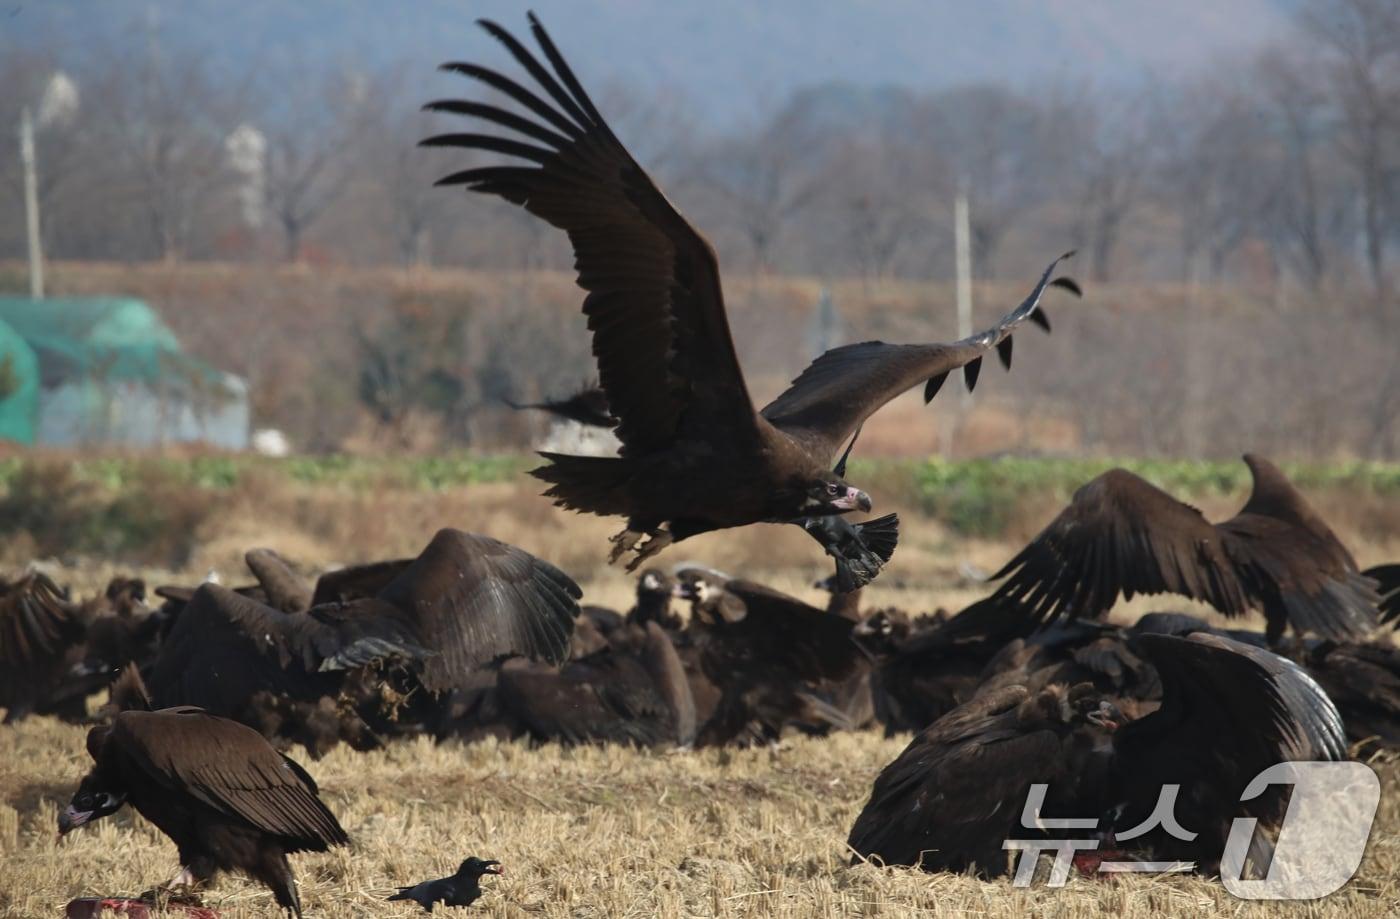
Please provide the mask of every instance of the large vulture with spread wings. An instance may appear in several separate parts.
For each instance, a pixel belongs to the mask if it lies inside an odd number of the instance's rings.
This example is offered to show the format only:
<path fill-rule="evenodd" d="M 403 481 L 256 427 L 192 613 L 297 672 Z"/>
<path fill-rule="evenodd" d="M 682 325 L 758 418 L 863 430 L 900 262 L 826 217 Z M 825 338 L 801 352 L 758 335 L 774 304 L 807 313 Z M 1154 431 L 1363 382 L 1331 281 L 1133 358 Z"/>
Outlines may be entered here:
<path fill-rule="evenodd" d="M 991 605 L 1022 610 L 1030 621 L 1041 624 L 1062 617 L 1101 618 L 1120 595 L 1174 593 L 1200 600 L 1233 617 L 1257 608 L 1266 616 L 1268 640 L 1275 645 L 1287 627 L 1337 640 L 1363 638 L 1376 626 L 1378 598 L 1374 582 L 1362 574 L 1348 551 L 1294 485 L 1268 460 L 1248 453 L 1243 457 L 1253 477 L 1253 491 L 1239 514 L 1213 525 L 1199 512 L 1124 469 L 1112 469 L 1077 490 L 1069 506 L 992 578 L 1006 578 L 991 598 Z"/>
<path fill-rule="evenodd" d="M 469 686 L 474 671 L 498 658 L 517 654 L 557 662 L 566 658 L 581 591 L 563 571 L 525 551 L 489 537 L 444 528 L 416 559 L 359 570 L 357 575 L 319 585 L 316 593 L 346 598 L 316 603 L 302 612 L 285 612 L 258 600 L 210 583 L 199 587 L 178 617 L 151 672 L 150 687 L 159 705 L 194 705 L 257 727 L 269 735 L 304 743 L 317 754 L 341 739 L 361 747 L 378 743 L 364 722 L 332 703 L 348 695 L 370 705 L 378 693 L 354 677 L 367 676 L 377 682 L 386 665 L 402 664 L 430 694 Z"/>
<path fill-rule="evenodd" d="M 871 498 L 832 471 L 833 460 L 866 418 L 896 396 L 922 383 L 930 400 L 951 371 L 962 368 L 968 386 L 976 382 L 982 359 L 994 348 L 1004 364 L 1011 360 L 1011 335 L 1027 318 L 1049 327 L 1037 306 L 1059 260 L 1050 265 L 1023 304 L 981 334 L 950 344 L 891 344 L 871 341 L 837 348 L 819 357 L 774 402 L 756 412 L 741 371 L 728 324 L 715 253 L 703 236 L 678 212 L 616 137 L 548 35 L 532 15 L 531 27 L 548 67 L 507 31 L 487 20 L 480 23 L 528 73 L 535 89 L 473 62 L 444 65 L 514 100 L 518 112 L 477 101 L 445 100 L 428 104 L 431 111 L 458 114 L 520 136 L 460 132 L 428 138 L 423 144 L 503 154 L 508 164 L 470 168 L 438 182 L 502 197 L 566 232 L 571 241 L 601 386 L 622 447 L 617 457 L 584 457 L 546 453 L 547 464 L 533 473 L 553 486 L 546 492 L 562 506 L 598 515 L 627 517 L 627 527 L 614 538 L 613 560 L 633 550 L 632 568 L 676 540 L 717 529 L 871 509 Z"/>
<path fill-rule="evenodd" d="M 169 886 L 205 882 L 221 871 L 243 871 L 271 889 L 279 906 L 301 916 L 300 900 L 286 854 L 322 850 L 349 842 L 346 833 L 318 795 L 317 784 L 301 766 L 272 748 L 260 734 L 239 723 L 215 716 L 195 707 L 177 707 L 154 711 L 122 711 L 110 723 L 90 730 L 86 746 L 95 763 L 59 819 L 60 834 L 109 815 L 128 803 L 176 843 L 182 868 Z"/>
<path fill-rule="evenodd" d="M 1002 841 L 1037 837 L 1036 828 L 1023 823 L 1023 810 L 1031 783 L 1050 785 L 1044 812 L 1058 817 L 1097 818 L 1094 830 L 1075 830 L 1158 860 L 1193 862 L 1201 872 L 1214 872 L 1222 857 L 1231 823 L 1236 816 L 1254 817 L 1266 826 L 1277 826 L 1286 811 L 1286 793 L 1279 787 L 1241 804 L 1241 794 L 1260 771 L 1284 761 L 1344 759 L 1346 752 L 1342 723 L 1330 699 L 1300 667 L 1263 649 L 1213 635 L 1141 635 L 1131 648 L 1154 667 L 1162 683 L 1160 708 L 1132 721 L 1090 684 L 1053 684 L 1034 692 L 1022 684 L 991 687 L 930 725 L 881 773 L 848 839 L 857 859 L 997 876 L 1008 868 Z M 1181 787 L 1172 812 L 1185 834 L 1173 835 L 1165 825 L 1149 822 L 1165 783 Z"/>

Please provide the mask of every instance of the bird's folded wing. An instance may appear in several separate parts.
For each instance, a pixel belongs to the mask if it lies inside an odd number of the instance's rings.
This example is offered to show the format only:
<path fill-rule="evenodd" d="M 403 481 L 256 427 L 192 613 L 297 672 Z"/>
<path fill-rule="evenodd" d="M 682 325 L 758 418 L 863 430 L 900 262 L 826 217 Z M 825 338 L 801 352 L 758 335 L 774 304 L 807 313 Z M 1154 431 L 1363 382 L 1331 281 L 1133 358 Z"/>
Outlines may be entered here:
<path fill-rule="evenodd" d="M 349 841 L 335 817 L 318 798 L 315 784 L 300 767 L 275 751 L 259 733 L 241 724 L 209 715 L 193 707 L 152 712 L 126 712 L 116 717 L 108 743 L 117 743 L 121 752 L 149 778 L 175 796 L 187 796 L 219 812 L 240 817 L 265 832 L 289 839 L 296 848 L 318 850 Z"/>
<path fill-rule="evenodd" d="M 62 653 L 68 645 L 80 639 L 84 630 L 81 621 L 65 607 L 60 589 L 46 576 L 38 572 L 27 575 L 0 597 L 0 666 L 19 672 L 37 663 Z"/>
<path fill-rule="evenodd" d="M 1051 281 L 1054 270 L 1065 255 L 1050 263 L 1028 298 L 994 326 L 967 339 L 945 344 L 891 344 L 877 341 L 841 346 L 818 357 L 792 382 L 788 389 L 760 411 L 764 418 L 805 445 L 812 455 L 832 458 L 870 415 L 899 395 L 920 384 L 925 384 L 925 401 L 931 401 L 951 371 L 962 368 L 968 389 L 976 385 L 982 358 L 994 348 L 1005 365 L 1010 367 L 1012 334 L 1027 318 L 1049 327 L 1038 306 L 1045 289 L 1053 283 L 1078 291 L 1072 280 Z"/>
<path fill-rule="evenodd" d="M 708 242 L 677 211 L 615 136 L 541 26 L 531 15 L 531 29 L 550 66 L 546 67 L 522 44 L 494 22 L 480 22 L 530 74 L 536 90 L 476 63 L 452 63 L 443 68 L 468 76 L 513 99 L 525 111 L 520 114 L 481 102 L 446 100 L 428 104 L 428 110 L 458 114 L 518 133 L 529 141 L 476 133 L 443 134 L 423 141 L 424 145 L 488 151 L 508 157 L 512 164 L 472 168 L 444 177 L 438 185 L 459 185 L 511 201 L 568 233 L 574 251 L 579 285 L 588 292 L 584 304 L 600 378 L 625 456 L 667 448 L 684 430 L 731 438 L 756 437 L 757 424 L 732 342 L 724 306 L 716 257 Z"/>

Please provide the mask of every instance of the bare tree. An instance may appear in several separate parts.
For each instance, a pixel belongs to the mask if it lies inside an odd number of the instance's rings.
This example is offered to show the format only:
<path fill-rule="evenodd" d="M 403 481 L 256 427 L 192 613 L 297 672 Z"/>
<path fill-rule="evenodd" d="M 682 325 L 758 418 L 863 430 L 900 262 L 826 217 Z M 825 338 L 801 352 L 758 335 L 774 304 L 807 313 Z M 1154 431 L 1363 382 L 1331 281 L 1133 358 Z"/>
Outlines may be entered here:
<path fill-rule="evenodd" d="M 360 141 L 375 93 L 369 79 L 361 73 L 333 71 L 319 76 L 281 74 L 263 91 L 269 95 L 264 105 L 265 119 L 258 127 L 266 138 L 265 190 L 268 209 L 282 231 L 284 259 L 294 263 L 302 258 L 305 235 L 345 190 L 353 167 L 346 149 Z"/>

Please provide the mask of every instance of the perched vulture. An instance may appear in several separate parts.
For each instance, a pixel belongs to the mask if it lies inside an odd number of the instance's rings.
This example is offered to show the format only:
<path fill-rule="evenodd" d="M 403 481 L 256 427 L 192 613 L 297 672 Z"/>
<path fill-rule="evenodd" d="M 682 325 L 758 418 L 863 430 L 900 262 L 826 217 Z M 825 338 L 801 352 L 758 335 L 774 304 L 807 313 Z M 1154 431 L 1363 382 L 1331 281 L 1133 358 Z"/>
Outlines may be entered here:
<path fill-rule="evenodd" d="M 44 573 L 32 572 L 13 582 L 0 582 L 0 705 L 6 709 L 4 723 L 12 723 L 43 707 L 60 683 L 65 672 L 80 656 L 86 629 L 81 616 L 67 604 L 62 591 Z"/>
<path fill-rule="evenodd" d="M 616 458 L 550 454 L 535 475 L 553 486 L 546 493 L 564 508 L 627 519 L 626 529 L 613 538 L 613 560 L 635 550 L 632 569 L 673 542 L 710 530 L 871 509 L 870 498 L 831 470 L 834 459 L 865 419 L 894 397 L 922 383 L 930 400 L 949 373 L 962 367 L 967 384 L 976 382 L 982 358 L 994 349 L 1009 364 L 1012 332 L 1027 318 L 1048 325 L 1037 309 L 1058 258 L 1020 306 L 987 331 L 953 344 L 904 345 L 869 342 L 836 348 L 817 358 L 776 401 L 755 412 L 738 362 L 727 319 L 715 253 L 703 236 L 676 210 L 619 141 L 538 21 L 530 16 L 531 29 L 548 66 L 495 22 L 481 22 L 528 73 L 535 89 L 473 62 L 444 65 L 515 100 L 522 114 L 478 101 L 437 101 L 426 107 L 518 133 L 523 139 L 480 133 L 443 134 L 423 141 L 424 145 L 487 151 L 507 156 L 509 163 L 457 171 L 438 182 L 502 197 L 566 232 L 572 243 L 600 380 L 622 449 Z"/>
<path fill-rule="evenodd" d="M 412 900 L 431 913 L 435 904 L 440 903 L 446 906 L 463 907 L 472 905 L 483 894 L 479 885 L 480 878 L 486 874 L 503 874 L 499 861 L 471 857 L 463 861 L 454 875 L 436 880 L 423 882 L 413 886 L 399 888 L 397 893 L 387 898 L 390 901 Z"/>
<path fill-rule="evenodd" d="M 1396 627 L 1400 627 L 1400 564 L 1386 564 L 1367 569 L 1363 574 L 1378 583 L 1378 592 L 1381 598 L 1379 605 L 1381 621 Z"/>
<path fill-rule="evenodd" d="M 301 916 L 300 901 L 286 854 L 322 850 L 349 842 L 345 831 L 319 797 L 316 783 L 301 766 L 274 750 L 260 734 L 245 726 L 189 706 L 152 711 L 127 711 L 117 714 L 110 724 L 91 729 L 86 744 L 95 764 L 58 820 L 60 834 L 106 816 L 128 803 L 176 843 L 182 868 L 169 886 L 209 881 L 219 871 L 242 871 L 271 889 L 279 906 Z"/>
<path fill-rule="evenodd" d="M 848 839 L 858 857 L 888 864 L 999 875 L 1008 867 L 1002 841 L 1036 835 L 1020 822 L 1030 784 L 1049 783 L 1046 814 L 1097 819 L 1097 833 L 1109 842 L 1144 822 L 1157 804 L 1164 782 L 1181 785 L 1173 813 L 1194 838 L 1181 841 L 1159 826 L 1131 840 L 1132 850 L 1155 860 L 1192 862 L 1206 874 L 1217 869 L 1233 817 L 1250 815 L 1266 826 L 1278 825 L 1287 802 L 1279 788 L 1241 804 L 1241 793 L 1259 772 L 1282 761 L 1342 759 L 1346 752 L 1338 713 L 1324 692 L 1298 666 L 1268 651 L 1213 635 L 1173 636 L 1150 634 L 1137 637 L 1132 650 L 1153 665 L 1162 683 L 1162 702 L 1158 709 L 1132 721 L 1090 684 L 1053 684 L 1035 693 L 1018 684 L 981 693 L 926 728 L 880 776 Z"/>
<path fill-rule="evenodd" d="M 1253 490 L 1242 510 L 1231 519 L 1213 525 L 1199 512 L 1124 469 L 1112 469 L 1080 488 L 1067 508 L 992 578 L 1007 578 L 991 598 L 994 604 L 1021 612 L 1029 623 L 1040 624 L 1062 617 L 1100 618 L 1112 607 L 1119 595 L 1174 593 L 1204 601 L 1228 616 L 1238 616 L 1255 607 L 1265 614 L 1270 644 L 1277 644 L 1287 627 L 1339 641 L 1364 637 L 1376 626 L 1378 597 L 1372 581 L 1361 574 L 1350 553 L 1282 472 L 1266 459 L 1248 453 L 1243 457 L 1253 477 Z"/>
<path fill-rule="evenodd" d="M 682 663 L 667 633 L 654 622 L 648 622 L 639 648 L 631 649 L 615 645 L 557 668 L 520 660 L 509 661 L 501 668 L 497 690 L 501 706 L 523 724 L 534 739 L 572 744 L 599 741 L 651 746 L 666 744 L 685 747 L 694 743 L 696 732 L 695 706 Z"/>
<path fill-rule="evenodd" d="M 850 715 L 833 703 L 832 692 L 844 682 L 858 676 L 866 660 L 852 639 L 853 622 L 827 614 L 790 596 L 752 582 L 729 579 L 701 569 L 686 569 L 679 573 L 681 594 L 692 601 L 694 608 L 687 634 L 704 675 L 722 692 L 717 707 L 700 732 L 701 745 L 721 745 L 737 739 L 775 740 L 787 724 L 818 730 L 852 726 Z"/>

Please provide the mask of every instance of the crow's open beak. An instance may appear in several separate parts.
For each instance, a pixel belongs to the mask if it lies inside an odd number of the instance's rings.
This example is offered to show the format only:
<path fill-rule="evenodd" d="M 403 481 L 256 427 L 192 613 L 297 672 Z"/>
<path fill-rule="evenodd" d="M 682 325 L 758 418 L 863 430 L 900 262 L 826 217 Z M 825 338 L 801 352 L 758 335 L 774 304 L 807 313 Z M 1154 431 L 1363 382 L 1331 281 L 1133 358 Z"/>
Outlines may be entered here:
<path fill-rule="evenodd" d="M 59 814 L 58 821 L 59 835 L 61 836 L 88 822 L 92 815 L 93 811 L 79 811 L 71 805 Z"/>
<path fill-rule="evenodd" d="M 846 494 L 834 500 L 831 505 L 841 511 L 858 510 L 862 512 L 867 512 L 871 511 L 873 504 L 869 496 L 861 490 L 848 486 Z"/>
<path fill-rule="evenodd" d="M 504 875 L 504 868 L 497 862 L 491 862 L 484 869 L 484 873 L 498 875 Z"/>

